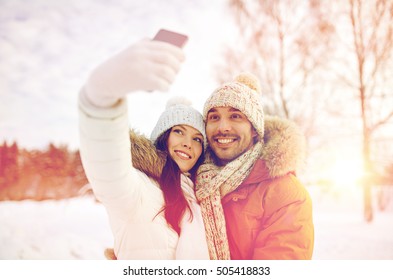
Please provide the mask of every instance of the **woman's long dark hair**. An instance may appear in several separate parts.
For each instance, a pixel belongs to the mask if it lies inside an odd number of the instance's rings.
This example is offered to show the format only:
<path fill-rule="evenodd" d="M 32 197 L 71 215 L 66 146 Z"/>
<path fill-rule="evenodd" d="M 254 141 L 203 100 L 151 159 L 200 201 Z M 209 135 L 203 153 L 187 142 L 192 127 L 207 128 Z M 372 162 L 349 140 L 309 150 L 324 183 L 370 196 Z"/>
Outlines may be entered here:
<path fill-rule="evenodd" d="M 157 149 L 167 152 L 166 162 L 164 166 L 159 180 L 159 184 L 163 192 L 165 204 L 161 211 L 164 211 L 164 215 L 167 222 L 179 235 L 181 231 L 180 224 L 182 218 L 188 210 L 191 221 L 193 217 L 193 214 L 181 188 L 181 172 L 176 162 L 171 157 L 169 153 L 167 144 L 171 129 L 171 127 L 161 135 L 157 140 L 156 145 Z M 196 163 L 190 171 L 191 176 L 191 180 L 195 183 L 197 169 L 204 161 L 204 151 L 202 146 L 202 153 Z"/>

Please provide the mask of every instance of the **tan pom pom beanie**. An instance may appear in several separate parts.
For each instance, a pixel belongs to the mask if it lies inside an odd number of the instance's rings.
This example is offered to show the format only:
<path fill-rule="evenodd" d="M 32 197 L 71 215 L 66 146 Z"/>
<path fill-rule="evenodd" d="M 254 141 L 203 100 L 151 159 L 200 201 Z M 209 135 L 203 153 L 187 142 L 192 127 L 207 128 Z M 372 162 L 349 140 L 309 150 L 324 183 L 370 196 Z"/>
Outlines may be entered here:
<path fill-rule="evenodd" d="M 213 108 L 218 107 L 232 107 L 242 112 L 252 124 L 256 130 L 260 138 L 263 139 L 264 133 L 264 115 L 261 97 L 261 90 L 259 80 L 253 75 L 249 73 L 242 73 L 235 77 L 234 81 L 225 84 L 215 90 L 207 100 L 205 103 L 203 113 L 204 120 L 206 120 L 208 112 Z"/>

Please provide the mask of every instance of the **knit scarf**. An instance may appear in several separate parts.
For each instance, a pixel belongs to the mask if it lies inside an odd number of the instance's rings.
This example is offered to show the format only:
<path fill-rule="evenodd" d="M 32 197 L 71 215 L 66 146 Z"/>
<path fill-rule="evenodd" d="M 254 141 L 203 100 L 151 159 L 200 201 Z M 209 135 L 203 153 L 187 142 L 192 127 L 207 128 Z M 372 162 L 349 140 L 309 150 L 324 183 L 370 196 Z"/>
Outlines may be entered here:
<path fill-rule="evenodd" d="M 209 251 L 210 259 L 217 260 L 230 260 L 230 253 L 223 208 L 220 200 L 227 194 L 235 190 L 244 180 L 250 173 L 255 162 L 261 156 L 262 150 L 262 143 L 258 142 L 248 151 L 229 163 L 222 167 L 217 166 L 213 162 L 212 157 L 208 152 L 204 164 L 199 167 L 197 174 L 196 195 L 201 207 L 203 220 L 204 220 L 206 236 Z"/>

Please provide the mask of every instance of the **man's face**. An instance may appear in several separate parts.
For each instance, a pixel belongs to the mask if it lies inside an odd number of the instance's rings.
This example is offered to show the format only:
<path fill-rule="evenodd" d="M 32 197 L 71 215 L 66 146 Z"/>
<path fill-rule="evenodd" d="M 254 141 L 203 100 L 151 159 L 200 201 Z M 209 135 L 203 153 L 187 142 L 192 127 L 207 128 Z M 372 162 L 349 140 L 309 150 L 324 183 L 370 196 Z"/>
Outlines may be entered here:
<path fill-rule="evenodd" d="M 250 149 L 254 143 L 253 139 L 258 136 L 251 123 L 243 113 L 238 110 L 231 107 L 217 107 L 211 109 L 208 113 L 206 123 L 206 135 L 210 146 L 217 158 L 219 165 L 225 165 L 238 157 Z"/>

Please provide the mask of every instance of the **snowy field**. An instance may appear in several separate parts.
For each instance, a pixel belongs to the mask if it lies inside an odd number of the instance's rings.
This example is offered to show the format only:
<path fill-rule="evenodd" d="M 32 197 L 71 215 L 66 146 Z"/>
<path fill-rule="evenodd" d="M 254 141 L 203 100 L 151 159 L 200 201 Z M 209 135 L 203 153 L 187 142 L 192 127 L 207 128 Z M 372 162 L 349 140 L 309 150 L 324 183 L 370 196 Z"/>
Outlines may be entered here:
<path fill-rule="evenodd" d="M 91 197 L 82 197 L 65 200 L 38 202 L 33 201 L 11 202 L 0 202 L 0 259 L 16 260 L 20 259 L 37 260 L 83 260 L 81 259 L 96 260 L 104 259 L 103 249 L 112 245 L 112 236 L 108 224 L 105 209 Z M 355 191 L 337 194 L 328 194 L 315 191 L 311 191 L 314 205 L 315 239 L 314 260 L 393 260 L 393 199 L 391 195 L 389 207 L 383 212 L 375 210 L 373 223 L 367 224 L 362 220 L 361 193 Z"/>

